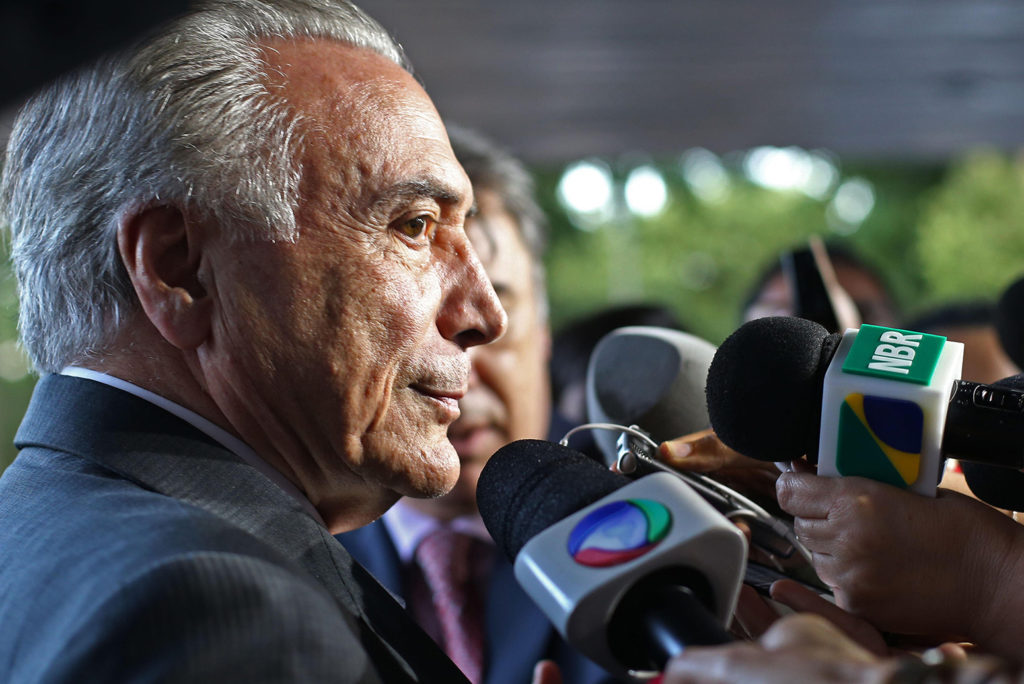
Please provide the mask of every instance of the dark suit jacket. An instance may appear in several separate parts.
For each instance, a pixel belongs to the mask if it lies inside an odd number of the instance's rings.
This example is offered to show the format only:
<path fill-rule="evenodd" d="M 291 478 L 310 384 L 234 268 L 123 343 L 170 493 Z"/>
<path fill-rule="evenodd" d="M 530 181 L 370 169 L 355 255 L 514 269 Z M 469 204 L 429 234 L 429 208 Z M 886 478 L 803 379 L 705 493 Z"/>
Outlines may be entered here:
<path fill-rule="evenodd" d="M 15 442 L 23 450 L 0 480 L 0 682 L 162 681 L 201 682 L 465 682 L 455 667 L 394 601 L 298 503 L 265 477 L 193 427 L 148 402 L 94 381 L 60 376 L 42 377 Z"/>
<path fill-rule="evenodd" d="M 616 681 L 601 668 L 569 646 L 515 580 L 512 566 L 502 554 L 497 553 L 486 596 L 486 663 L 485 684 L 522 684 L 530 682 L 530 672 L 539 660 L 548 658 L 556 661 L 561 668 L 565 684 L 590 684 Z M 401 560 L 387 530 L 381 520 L 370 525 L 338 536 L 350 553 L 386 587 L 398 596 L 407 596 Z M 552 419 L 551 440 L 558 440 L 571 427 L 562 419 L 556 416 Z M 587 444 L 587 435 L 583 434 L 576 442 Z"/>

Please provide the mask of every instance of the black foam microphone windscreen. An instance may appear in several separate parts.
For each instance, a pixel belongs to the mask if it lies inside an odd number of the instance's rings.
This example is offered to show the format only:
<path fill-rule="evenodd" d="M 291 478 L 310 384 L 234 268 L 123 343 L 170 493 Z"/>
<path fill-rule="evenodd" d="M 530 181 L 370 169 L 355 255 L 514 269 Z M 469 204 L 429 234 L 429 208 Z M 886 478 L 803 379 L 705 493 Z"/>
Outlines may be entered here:
<path fill-rule="evenodd" d="M 486 527 L 500 548 L 513 560 L 516 580 L 568 642 L 617 677 L 630 680 L 629 671 L 661 671 L 669 658 L 691 645 L 719 644 L 732 640 L 725 628 L 735 608 L 746 563 L 746 541 L 741 531 L 676 476 L 662 471 L 632 481 L 614 473 L 583 454 L 555 443 L 520 439 L 495 452 L 483 470 L 477 488 L 478 507 Z"/>
<path fill-rule="evenodd" d="M 817 454 L 823 377 L 841 337 L 838 333 L 830 335 L 823 326 L 808 320 L 792 317 L 767 317 L 747 322 L 726 339 L 718 349 L 710 366 L 706 389 L 708 409 L 711 423 L 722 442 L 744 455 L 764 461 L 788 461 Z"/>
<path fill-rule="evenodd" d="M 488 531 L 510 560 L 514 560 L 520 549 L 535 535 L 571 514 L 626 485 L 630 480 L 598 465 L 594 460 L 575 450 L 542 440 L 519 440 L 503 446 L 489 460 L 481 472 L 477 487 L 477 504 Z"/>

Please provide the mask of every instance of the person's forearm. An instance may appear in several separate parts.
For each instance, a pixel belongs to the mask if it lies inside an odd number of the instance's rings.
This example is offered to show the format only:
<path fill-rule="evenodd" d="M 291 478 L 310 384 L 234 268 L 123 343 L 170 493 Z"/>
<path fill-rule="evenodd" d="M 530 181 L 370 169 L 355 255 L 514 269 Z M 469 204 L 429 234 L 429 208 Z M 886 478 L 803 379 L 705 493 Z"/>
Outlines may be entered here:
<path fill-rule="evenodd" d="M 973 597 L 973 606 L 967 606 L 967 637 L 986 651 L 999 655 L 1016 663 L 1024 662 L 1024 587 L 1021 583 L 1024 578 L 1024 527 L 993 510 L 977 528 L 978 532 L 963 551 L 964 561 L 974 567 L 967 577 L 976 578 L 964 587 L 964 592 Z"/>

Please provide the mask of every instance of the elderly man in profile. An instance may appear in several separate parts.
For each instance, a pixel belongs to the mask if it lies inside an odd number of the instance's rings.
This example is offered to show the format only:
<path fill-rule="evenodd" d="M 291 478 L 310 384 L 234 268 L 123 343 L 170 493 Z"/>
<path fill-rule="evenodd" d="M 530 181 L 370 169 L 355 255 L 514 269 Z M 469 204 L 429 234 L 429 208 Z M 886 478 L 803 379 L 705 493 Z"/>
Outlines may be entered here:
<path fill-rule="evenodd" d="M 1 681 L 462 681 L 460 672 L 331 536 L 373 521 L 401 496 L 430 497 L 449 491 L 459 475 L 459 460 L 446 435 L 468 381 L 470 348 L 499 338 L 507 319 L 463 228 L 473 195 L 431 101 L 410 73 L 401 51 L 378 25 L 347 2 L 322 0 L 235 0 L 204 5 L 138 45 L 57 82 L 26 104 L 11 135 L 0 193 L 20 293 L 21 339 L 41 377 L 16 441 L 22 451 L 0 480 L 0 674 Z"/>
<path fill-rule="evenodd" d="M 499 341 L 470 350 L 471 371 L 466 394 L 459 400 L 460 416 L 449 428 L 449 436 L 461 460 L 459 481 L 447 495 L 431 499 L 403 498 L 378 521 L 339 536 L 344 546 L 387 587 L 406 600 L 414 616 L 473 681 L 488 684 L 514 684 L 527 681 L 534 662 L 548 658 L 559 664 L 564 684 L 591 684 L 612 679 L 607 673 L 569 646 L 515 580 L 512 567 L 493 544 L 476 509 L 476 489 L 481 470 L 493 453 L 506 444 L 519 439 L 560 439 L 572 426 L 552 412 L 548 374 L 550 339 L 543 253 L 546 245 L 546 220 L 534 197 L 532 178 L 520 162 L 475 131 L 449 126 L 452 148 L 472 183 L 478 211 L 466 221 L 466 231 L 508 316 L 508 331 Z M 457 620 L 445 602 L 452 603 L 447 587 L 455 587 L 465 606 Z M 443 553 L 449 557 L 442 566 L 430 557 Z"/>

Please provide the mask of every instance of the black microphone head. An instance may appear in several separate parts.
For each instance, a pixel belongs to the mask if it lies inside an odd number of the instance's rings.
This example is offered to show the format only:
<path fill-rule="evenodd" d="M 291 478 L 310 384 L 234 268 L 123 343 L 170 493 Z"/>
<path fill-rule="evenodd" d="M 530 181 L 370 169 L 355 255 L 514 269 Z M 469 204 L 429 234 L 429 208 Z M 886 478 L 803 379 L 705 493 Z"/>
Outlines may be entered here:
<path fill-rule="evenodd" d="M 567 447 L 541 440 L 519 440 L 504 446 L 491 457 L 481 472 L 476 492 L 478 508 L 485 525 L 494 540 L 510 560 L 514 560 L 522 547 L 537 534 L 575 512 L 628 484 L 629 480 L 623 476 L 612 472 L 584 454 Z"/>
<path fill-rule="evenodd" d="M 704 394 L 708 369 L 715 352 L 715 346 L 700 338 L 678 330 L 649 326 L 627 326 L 609 333 L 596 345 L 589 360 L 586 384 L 587 418 L 589 422 L 604 422 L 628 426 L 635 424 L 649 433 L 655 441 L 660 442 L 710 427 Z M 609 463 L 616 459 L 619 433 L 602 430 L 594 432 L 594 439 Z"/>
<path fill-rule="evenodd" d="M 997 303 L 994 315 L 994 324 L 1001 344 L 1008 357 L 1020 368 L 1024 368 L 1024 277 L 1009 286 L 1000 297 Z"/>
<path fill-rule="evenodd" d="M 723 443 L 744 455 L 764 461 L 790 461 L 806 455 L 816 459 L 824 374 L 841 338 L 839 333 L 830 335 L 823 326 L 808 320 L 792 317 L 766 317 L 747 322 L 726 339 L 718 349 L 710 366 L 706 387 L 707 402 L 711 425 Z"/>
<path fill-rule="evenodd" d="M 960 461 L 960 466 L 970 490 L 981 500 L 997 508 L 1015 511 L 1024 511 L 1024 472 L 1008 468 L 988 464 L 965 461 Z M 1024 373 L 999 380 L 994 385 L 1024 392 Z"/>

